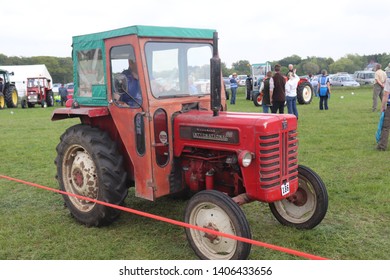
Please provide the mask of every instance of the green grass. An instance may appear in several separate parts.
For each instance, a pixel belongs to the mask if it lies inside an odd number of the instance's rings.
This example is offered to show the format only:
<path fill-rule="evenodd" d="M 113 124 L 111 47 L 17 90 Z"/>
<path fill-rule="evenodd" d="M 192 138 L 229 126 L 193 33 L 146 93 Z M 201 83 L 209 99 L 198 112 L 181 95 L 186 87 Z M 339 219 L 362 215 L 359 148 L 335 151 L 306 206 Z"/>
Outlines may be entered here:
<path fill-rule="evenodd" d="M 390 174 L 388 165 L 390 152 L 379 152 L 375 150 L 375 133 L 380 114 L 371 112 L 372 96 L 370 87 L 362 87 L 358 89 L 334 89 L 327 111 L 320 111 L 316 97 L 310 105 L 298 105 L 299 115 L 299 163 L 315 170 L 326 184 L 329 195 L 329 210 L 323 222 L 312 230 L 302 231 L 280 225 L 272 215 L 267 204 L 254 202 L 243 207 L 251 227 L 253 239 L 332 259 L 373 260 L 390 259 L 390 189 L 387 185 L 390 180 Z M 101 228 L 89 228 L 77 223 L 64 206 L 61 195 L 0 178 L 0 259 L 6 260 L 13 259 L 41 260 L 60 259 L 155 259 L 197 259 L 187 243 L 183 228 L 127 213 L 123 213 L 117 221 L 110 226 Z M 0 137 L 2 149 L 0 155 L 0 174 L 55 188 L 59 188 L 55 178 L 56 169 L 54 163 L 59 138 L 66 128 L 79 122 L 75 119 L 55 122 L 50 121 L 53 108 L 36 108 L 30 109 L 5 109 L 0 111 Z M 153 202 L 135 198 L 132 191 L 126 200 L 128 207 L 182 221 L 186 201 L 163 198 Z M 249 259 L 280 259 L 291 260 L 300 258 L 276 251 L 254 246 Z M 246 100 L 240 87 L 236 105 L 229 105 L 229 110 L 240 111 L 260 112 L 262 107 L 255 107 L 252 102 Z"/>

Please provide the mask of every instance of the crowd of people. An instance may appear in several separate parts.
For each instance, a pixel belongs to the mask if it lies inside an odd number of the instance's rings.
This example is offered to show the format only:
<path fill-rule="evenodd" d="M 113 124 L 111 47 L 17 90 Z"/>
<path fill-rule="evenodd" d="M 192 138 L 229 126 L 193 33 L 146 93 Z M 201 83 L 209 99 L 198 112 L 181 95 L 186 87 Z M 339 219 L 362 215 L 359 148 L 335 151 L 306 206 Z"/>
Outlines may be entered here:
<path fill-rule="evenodd" d="M 262 97 L 262 107 L 263 113 L 277 113 L 284 114 L 284 108 L 286 104 L 288 114 L 294 114 L 298 120 L 297 97 L 297 89 L 300 79 L 300 77 L 296 74 L 296 70 L 291 63 L 288 67 L 288 71 L 284 76 L 281 72 L 281 65 L 277 64 L 274 67 L 274 72 L 268 71 L 262 81 L 258 83 L 259 92 Z M 320 97 L 319 110 L 328 110 L 328 99 L 330 96 L 331 91 L 330 82 L 326 70 L 322 70 L 322 75 L 319 80 L 319 85 L 315 89 L 315 95 Z M 238 86 L 237 75 L 235 72 L 230 80 L 231 86 L 231 94 L 232 96 L 230 104 L 234 105 L 236 100 L 236 95 Z M 253 88 L 253 79 L 249 74 L 246 80 L 246 100 L 252 100 L 251 96 Z"/>
<path fill-rule="evenodd" d="M 281 74 L 281 66 L 277 63 L 274 67 L 274 72 L 268 71 L 261 83 L 258 83 L 259 88 L 259 92 L 262 97 L 262 107 L 263 113 L 275 113 L 284 114 L 284 107 L 287 105 L 288 114 L 294 114 L 298 120 L 298 110 L 296 105 L 297 101 L 297 88 L 300 79 L 291 63 L 285 76 Z M 376 149 L 383 152 L 387 149 L 390 132 L 390 103 L 390 63 L 383 71 L 381 64 L 376 64 L 375 75 L 375 81 L 373 86 L 372 111 L 376 113 L 378 105 L 378 98 L 380 101 L 380 109 L 382 116 L 378 130 L 380 135 L 377 141 Z M 319 97 L 319 110 L 328 110 L 328 100 L 331 94 L 331 86 L 328 74 L 326 70 L 322 70 L 321 75 L 318 79 L 318 86 L 314 88 L 316 96 Z M 234 73 L 231 80 L 231 86 L 232 98 L 230 104 L 235 104 L 238 85 L 236 72 Z M 248 75 L 246 82 L 246 99 L 251 101 L 251 93 L 253 89 L 253 79 Z"/>

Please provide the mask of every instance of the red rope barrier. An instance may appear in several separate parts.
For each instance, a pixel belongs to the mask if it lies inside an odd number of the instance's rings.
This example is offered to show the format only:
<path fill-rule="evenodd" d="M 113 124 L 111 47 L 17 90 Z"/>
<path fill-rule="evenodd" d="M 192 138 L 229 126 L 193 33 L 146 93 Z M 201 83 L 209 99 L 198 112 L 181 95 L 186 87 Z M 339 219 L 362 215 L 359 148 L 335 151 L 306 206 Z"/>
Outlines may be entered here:
<path fill-rule="evenodd" d="M 0 174 L 0 178 L 1 178 L 31 186 L 61 194 L 70 196 L 74 197 L 117 209 L 126 212 L 149 218 L 168 223 L 179 226 L 197 230 L 215 235 L 221 236 L 239 241 L 248 243 L 257 246 L 264 247 L 270 249 L 305 258 L 313 260 L 328 260 L 326 258 L 283 247 L 262 242 L 229 234 L 193 225 L 175 220 L 141 211 L 126 207 L 116 205 L 74 194 L 65 192 L 60 190 L 51 188 L 30 182 L 14 178 Z"/>

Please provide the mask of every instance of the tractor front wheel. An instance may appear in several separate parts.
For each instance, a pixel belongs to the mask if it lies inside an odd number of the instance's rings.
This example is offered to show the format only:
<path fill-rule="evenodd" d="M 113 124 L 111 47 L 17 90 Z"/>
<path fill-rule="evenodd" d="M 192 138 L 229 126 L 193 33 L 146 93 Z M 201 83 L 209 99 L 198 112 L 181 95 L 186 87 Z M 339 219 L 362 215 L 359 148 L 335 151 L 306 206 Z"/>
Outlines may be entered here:
<path fill-rule="evenodd" d="M 57 166 L 57 178 L 61 190 L 69 194 L 63 194 L 65 203 L 73 217 L 81 223 L 91 226 L 101 226 L 110 224 L 119 216 L 119 210 L 95 202 L 90 200 L 95 200 L 118 205 L 122 204 L 127 195 L 128 189 L 126 184 L 127 180 L 127 175 L 123 167 L 123 159 L 118 150 L 116 144 L 112 141 L 107 133 L 86 125 L 79 124 L 69 128 L 60 138 L 61 140 L 57 147 L 57 156 L 55 162 Z"/>
<path fill-rule="evenodd" d="M 247 238 L 251 238 L 251 234 L 248 222 L 241 208 L 227 195 L 218 191 L 212 190 L 206 190 L 195 194 L 190 200 L 185 211 L 185 222 L 190 224 L 228 234 Z M 210 233 L 206 233 L 195 229 L 185 228 L 187 239 L 191 247 L 200 259 L 226 260 L 233 259 L 246 259 L 250 252 L 252 246 L 248 243 L 242 242 L 229 238 Z"/>
<path fill-rule="evenodd" d="M 281 224 L 294 227 L 300 229 L 312 229 L 322 221 L 326 214 L 328 206 L 328 194 L 325 185 L 319 176 L 314 171 L 307 167 L 303 166 L 298 166 L 298 174 L 299 184 L 298 189 L 294 194 L 287 198 L 280 201 L 274 202 L 269 204 L 272 213 Z"/>

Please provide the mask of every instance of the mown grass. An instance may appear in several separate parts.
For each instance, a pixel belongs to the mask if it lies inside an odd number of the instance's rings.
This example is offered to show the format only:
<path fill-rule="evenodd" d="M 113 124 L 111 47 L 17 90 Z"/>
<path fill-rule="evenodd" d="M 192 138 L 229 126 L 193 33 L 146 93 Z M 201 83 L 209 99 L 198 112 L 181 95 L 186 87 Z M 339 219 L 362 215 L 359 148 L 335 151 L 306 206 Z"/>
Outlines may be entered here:
<path fill-rule="evenodd" d="M 267 205 L 257 202 L 245 205 L 244 210 L 250 222 L 253 239 L 332 259 L 373 260 L 390 258 L 390 192 L 389 188 L 390 174 L 388 165 L 390 152 L 379 152 L 375 150 L 375 134 L 379 113 L 371 112 L 372 95 L 369 86 L 356 89 L 334 89 L 327 111 L 319 111 L 317 97 L 308 105 L 299 105 L 299 163 L 315 170 L 326 184 L 329 195 L 329 210 L 323 222 L 312 230 L 302 231 L 280 225 L 272 215 Z M 6 260 L 13 259 L 41 260 L 60 259 L 117 259 L 196 259 L 186 240 L 183 228 L 127 213 L 123 213 L 117 221 L 110 226 L 101 228 L 89 228 L 77 223 L 64 206 L 61 195 L 0 178 L 0 259 Z M 17 108 L 0 110 L 0 174 L 56 188 L 54 159 L 59 138 L 66 128 L 79 122 L 75 119 L 54 122 L 50 120 L 53 108 L 43 108 L 25 109 Z M 132 208 L 182 221 L 186 201 L 162 198 L 154 202 L 138 199 L 131 191 L 125 203 Z M 280 252 L 254 246 L 249 259 L 302 259 Z M 229 105 L 229 110 L 240 111 L 260 112 L 261 108 L 244 99 L 243 88 L 239 88 L 236 105 Z"/>

